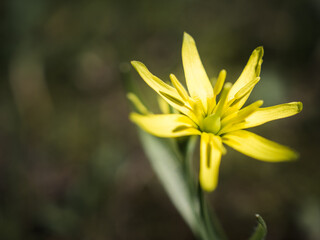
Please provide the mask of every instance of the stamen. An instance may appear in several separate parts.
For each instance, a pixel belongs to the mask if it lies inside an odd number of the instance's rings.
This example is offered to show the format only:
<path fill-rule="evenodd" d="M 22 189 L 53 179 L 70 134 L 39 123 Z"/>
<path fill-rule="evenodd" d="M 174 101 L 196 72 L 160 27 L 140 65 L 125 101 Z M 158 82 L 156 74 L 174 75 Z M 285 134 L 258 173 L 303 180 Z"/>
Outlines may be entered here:
<path fill-rule="evenodd" d="M 221 135 L 225 133 L 234 131 L 242 129 L 245 127 L 245 121 L 241 121 L 241 122 L 234 124 L 229 124 L 221 128 L 221 129 L 218 133 L 218 135 Z"/>
<path fill-rule="evenodd" d="M 222 125 L 221 129 L 218 134 L 222 134 L 226 132 L 226 129 L 230 130 L 230 127 L 232 127 L 242 122 L 250 115 L 258 109 L 263 103 L 263 101 L 261 100 L 259 100 L 242 109 L 236 113 L 232 113 L 234 114 L 228 116 L 221 121 L 221 125 Z"/>
<path fill-rule="evenodd" d="M 216 105 L 216 98 L 215 96 L 212 98 L 207 98 L 207 104 L 208 108 L 207 115 L 208 115 L 212 114 L 214 109 Z"/>
<path fill-rule="evenodd" d="M 237 118 L 241 119 L 241 121 L 248 117 L 250 115 L 254 112 L 263 104 L 263 100 L 259 100 L 242 109 L 238 112 L 238 114 Z"/>
<path fill-rule="evenodd" d="M 170 74 L 170 79 L 173 85 L 177 91 L 184 101 L 188 102 L 189 98 L 189 96 L 187 92 L 180 82 L 178 80 L 174 74 Z"/>
<path fill-rule="evenodd" d="M 200 99 L 194 99 L 190 98 L 191 101 L 190 102 L 191 108 L 193 109 L 193 113 L 197 116 L 198 119 L 202 119 L 205 115 L 204 108 Z"/>
<path fill-rule="evenodd" d="M 238 99 L 242 98 L 245 95 L 250 91 L 251 91 L 254 86 L 259 82 L 260 78 L 261 77 L 257 77 L 252 81 L 251 81 L 243 87 L 235 94 L 235 98 Z"/>
<path fill-rule="evenodd" d="M 220 71 L 218 78 L 213 90 L 214 91 L 214 95 L 217 96 L 221 91 L 223 87 L 226 77 L 226 69 L 225 71 L 224 69 Z"/>
<path fill-rule="evenodd" d="M 221 96 L 221 97 L 216 107 L 214 112 L 215 112 L 216 115 L 221 116 L 222 113 L 226 103 L 228 94 L 231 88 L 232 84 L 230 83 L 226 83 L 224 86 Z"/>
<path fill-rule="evenodd" d="M 227 116 L 223 117 L 225 116 L 222 116 L 221 124 L 222 126 L 226 126 L 228 124 L 236 117 L 237 117 L 238 111 L 234 111 L 236 112 L 232 112 L 231 114 L 224 114 Z"/>

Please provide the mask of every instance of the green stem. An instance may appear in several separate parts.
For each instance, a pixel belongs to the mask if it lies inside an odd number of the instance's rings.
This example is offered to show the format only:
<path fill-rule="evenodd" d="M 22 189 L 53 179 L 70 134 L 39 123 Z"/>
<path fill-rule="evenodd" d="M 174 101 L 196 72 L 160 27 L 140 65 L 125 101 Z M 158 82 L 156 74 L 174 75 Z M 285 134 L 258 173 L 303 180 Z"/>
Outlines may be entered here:
<path fill-rule="evenodd" d="M 220 224 L 217 220 L 217 218 L 213 212 L 214 211 L 210 211 L 210 209 L 206 200 L 205 199 L 204 192 L 199 183 L 198 188 L 198 194 L 200 206 L 200 212 L 201 218 L 207 232 L 210 237 L 210 239 L 219 239 L 223 240 L 227 239 L 226 236 L 223 231 Z M 214 219 L 215 221 L 212 220 Z"/>
<path fill-rule="evenodd" d="M 210 209 L 208 204 L 205 199 L 204 192 L 201 187 L 198 180 L 195 180 L 195 175 L 193 169 L 193 157 L 195 148 L 197 144 L 197 136 L 191 136 L 187 144 L 186 150 L 184 152 L 184 168 L 186 179 L 188 182 L 190 197 L 194 199 L 194 202 L 193 200 L 195 215 L 199 216 L 198 217 L 198 233 L 196 233 L 200 239 L 205 240 L 223 240 L 227 239 L 225 234 L 221 227 L 220 223 L 215 215 Z"/>
<path fill-rule="evenodd" d="M 204 192 L 199 183 L 199 191 L 198 191 L 200 202 L 201 200 L 201 208 L 202 214 L 207 230 L 210 234 L 212 236 L 218 237 L 217 239 L 225 240 L 228 238 L 227 237 L 217 217 L 211 207 L 210 207 L 205 199 Z"/>
<path fill-rule="evenodd" d="M 193 157 L 196 145 L 197 145 L 197 136 L 191 136 L 187 144 L 187 150 L 186 148 L 184 159 L 185 157 L 184 171 L 185 169 L 186 178 L 188 181 L 188 187 L 189 185 L 191 195 L 196 192 L 196 183 L 194 178 L 193 169 Z"/>

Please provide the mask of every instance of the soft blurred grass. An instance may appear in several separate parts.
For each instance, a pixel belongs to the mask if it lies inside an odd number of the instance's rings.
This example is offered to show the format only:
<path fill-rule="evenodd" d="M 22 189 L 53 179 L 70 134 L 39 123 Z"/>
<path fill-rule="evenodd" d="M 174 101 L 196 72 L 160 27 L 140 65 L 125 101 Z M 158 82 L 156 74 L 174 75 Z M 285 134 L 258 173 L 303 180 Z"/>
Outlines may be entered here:
<path fill-rule="evenodd" d="M 272 165 L 252 160 L 230 150 L 222 162 L 219 188 L 210 197 L 231 239 L 243 239 L 249 236 L 255 221 L 254 213 L 260 213 L 268 223 L 269 239 L 319 239 L 319 176 L 318 172 L 319 114 L 317 107 L 319 92 L 319 5 L 317 1 L 198 1 L 194 0 L 162 1 L 72 1 L 8 0 L 0 2 L 0 80 L 0 239 L 193 239 L 192 235 L 169 201 L 142 153 L 134 127 L 128 120 L 129 107 L 125 98 L 125 86 L 130 85 L 141 92 L 148 103 L 155 96 L 128 64 L 130 60 L 141 60 L 157 75 L 166 80 L 172 71 L 182 80 L 181 50 L 183 30 L 189 32 L 196 40 L 203 61 L 209 75 L 214 78 L 222 67 L 228 70 L 227 80 L 233 82 L 240 73 L 253 49 L 261 44 L 266 48 L 261 80 L 251 99 L 264 98 L 266 106 L 289 101 L 302 100 L 305 109 L 296 117 L 271 123 L 255 130 L 267 137 L 293 147 L 302 154 L 298 162 Z"/>

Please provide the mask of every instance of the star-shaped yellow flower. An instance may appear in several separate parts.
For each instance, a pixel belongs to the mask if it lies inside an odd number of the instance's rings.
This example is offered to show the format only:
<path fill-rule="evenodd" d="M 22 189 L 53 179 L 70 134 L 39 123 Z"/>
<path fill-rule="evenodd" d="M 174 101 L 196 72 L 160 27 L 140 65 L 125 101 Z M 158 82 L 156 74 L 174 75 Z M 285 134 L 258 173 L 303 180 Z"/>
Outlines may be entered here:
<path fill-rule="evenodd" d="M 246 66 L 235 84 L 225 83 L 226 71 L 221 71 L 214 86 L 212 86 L 200 59 L 194 40 L 189 34 L 184 33 L 182 49 L 182 58 L 188 93 L 174 75 L 170 74 L 172 86 L 167 84 L 152 74 L 143 63 L 132 60 L 132 64 L 146 83 L 152 88 L 169 104 L 180 113 L 170 114 L 151 114 L 144 109 L 143 114 L 131 113 L 130 119 L 144 130 L 158 137 L 176 137 L 192 135 L 200 135 L 200 167 L 199 180 L 203 190 L 210 191 L 215 189 L 217 185 L 221 155 L 226 153 L 223 143 L 242 153 L 259 160 L 273 162 L 292 160 L 297 158 L 298 154 L 289 148 L 242 129 L 254 127 L 270 121 L 291 116 L 302 110 L 302 102 L 293 102 L 264 108 L 260 108 L 264 101 L 260 100 L 242 108 L 254 87 L 259 82 L 263 53 L 263 48 L 259 47 L 254 50 L 250 57 Z M 220 94 L 218 103 L 215 98 Z"/>

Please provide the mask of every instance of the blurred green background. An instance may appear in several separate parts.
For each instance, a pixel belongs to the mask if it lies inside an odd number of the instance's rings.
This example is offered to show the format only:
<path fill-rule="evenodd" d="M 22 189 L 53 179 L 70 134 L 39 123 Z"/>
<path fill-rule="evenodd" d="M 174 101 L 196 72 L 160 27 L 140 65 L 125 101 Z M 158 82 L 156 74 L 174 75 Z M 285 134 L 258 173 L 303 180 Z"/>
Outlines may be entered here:
<path fill-rule="evenodd" d="M 70 239 L 195 239 L 169 200 L 153 172 L 141 148 L 134 125 L 127 120 L 130 108 L 125 95 L 128 88 L 137 90 L 152 109 L 155 96 L 129 64 L 130 60 L 139 60 L 145 63 L 154 74 L 167 81 L 170 72 L 183 79 L 181 48 L 183 32 L 187 32 L 195 38 L 203 63 L 210 77 L 215 77 L 223 67 L 228 71 L 227 81 L 234 82 L 241 72 L 253 49 L 261 45 L 266 49 L 260 82 L 249 99 L 264 99 L 264 106 L 293 101 L 303 101 L 304 109 L 299 115 L 267 124 L 253 130 L 263 136 L 294 148 L 302 154 L 300 160 L 292 163 L 271 164 L 256 161 L 230 149 L 222 161 L 219 186 L 216 191 L 208 195 L 230 239 L 246 239 L 251 233 L 255 224 L 254 213 L 260 213 L 266 221 L 269 229 L 268 239 L 312 240 L 320 239 L 319 110 L 320 43 L 319 36 L 320 1 L 316 0 L 249 1 L 171 0 L 158 1 L 144 0 L 129 1 L 95 0 L 88 1 L 2 0 L 0 4 L 0 211 L 0 240 L 31 239 L 65 240 Z"/>

